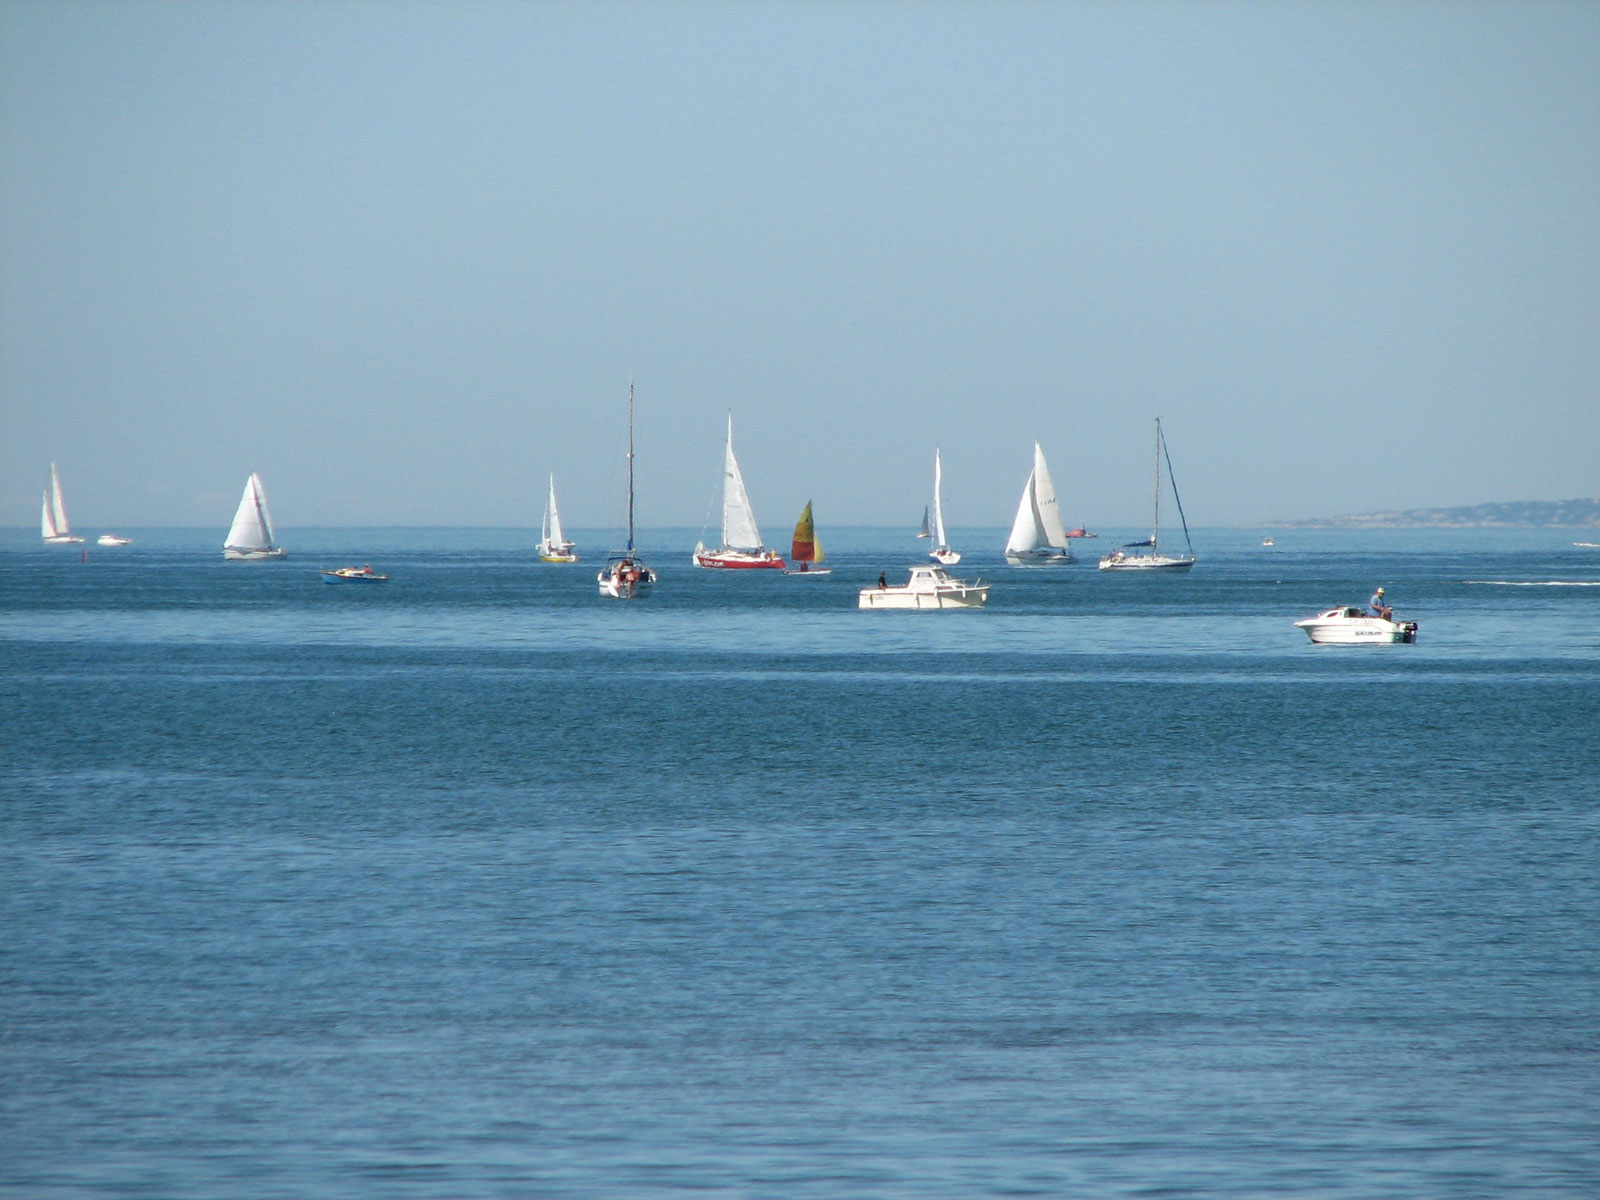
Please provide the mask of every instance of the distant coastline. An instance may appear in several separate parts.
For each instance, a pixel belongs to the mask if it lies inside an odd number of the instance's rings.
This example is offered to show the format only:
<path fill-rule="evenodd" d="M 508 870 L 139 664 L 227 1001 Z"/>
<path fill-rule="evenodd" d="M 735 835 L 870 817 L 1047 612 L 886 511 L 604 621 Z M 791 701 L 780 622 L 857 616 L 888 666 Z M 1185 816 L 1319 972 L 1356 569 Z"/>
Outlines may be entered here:
<path fill-rule="evenodd" d="M 1600 526 L 1600 499 L 1589 498 L 1558 501 L 1529 501 L 1494 503 L 1446 508 L 1427 508 L 1369 513 L 1295 521 L 1268 522 L 1270 528 L 1393 528 L 1412 527 L 1469 528 L 1473 527 L 1580 528 Z"/>

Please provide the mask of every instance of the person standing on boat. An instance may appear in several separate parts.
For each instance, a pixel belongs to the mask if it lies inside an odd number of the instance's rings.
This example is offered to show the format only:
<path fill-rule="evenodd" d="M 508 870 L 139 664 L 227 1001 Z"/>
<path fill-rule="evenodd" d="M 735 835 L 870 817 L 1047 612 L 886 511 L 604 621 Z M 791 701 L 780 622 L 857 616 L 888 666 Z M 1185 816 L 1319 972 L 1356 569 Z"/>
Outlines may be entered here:
<path fill-rule="evenodd" d="M 1369 600 L 1368 609 L 1370 615 L 1387 620 L 1391 617 L 1392 609 L 1384 603 L 1385 588 L 1379 586 Z"/>

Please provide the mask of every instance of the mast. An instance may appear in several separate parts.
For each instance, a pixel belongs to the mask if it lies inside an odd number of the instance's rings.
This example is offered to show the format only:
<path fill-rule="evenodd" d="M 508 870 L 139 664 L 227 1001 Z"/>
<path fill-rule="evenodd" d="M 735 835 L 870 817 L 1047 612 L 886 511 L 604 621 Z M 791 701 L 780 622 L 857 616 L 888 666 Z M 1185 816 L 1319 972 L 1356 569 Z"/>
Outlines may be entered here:
<path fill-rule="evenodd" d="M 1152 554 L 1158 553 L 1160 490 L 1161 440 L 1160 418 L 1155 418 L 1154 502 L 1154 511 L 1153 526 L 1151 542 Z"/>
<path fill-rule="evenodd" d="M 633 431 L 634 409 L 634 384 L 630 378 L 629 403 L 628 441 L 627 461 L 628 465 L 628 526 L 627 551 L 630 558 L 634 550 L 634 454 Z"/>

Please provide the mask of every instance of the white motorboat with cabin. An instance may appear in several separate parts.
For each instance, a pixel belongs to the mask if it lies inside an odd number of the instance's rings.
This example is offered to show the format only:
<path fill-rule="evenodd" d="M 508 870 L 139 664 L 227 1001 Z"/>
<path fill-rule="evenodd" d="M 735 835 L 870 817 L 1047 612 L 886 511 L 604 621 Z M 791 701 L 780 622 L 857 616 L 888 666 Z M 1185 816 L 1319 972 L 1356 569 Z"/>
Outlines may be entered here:
<path fill-rule="evenodd" d="M 990 585 L 980 580 L 972 582 L 952 578 L 941 566 L 933 564 L 915 564 L 910 567 L 908 581 L 902 585 L 888 585 L 885 576 L 881 575 L 878 586 L 861 589 L 858 594 L 858 609 L 896 609 L 909 610 L 983 607 L 988 597 Z"/>
<path fill-rule="evenodd" d="M 1402 621 L 1376 616 L 1357 606 L 1339 606 L 1322 611 L 1315 616 L 1296 621 L 1295 626 L 1305 631 L 1311 642 L 1319 644 L 1374 644 L 1415 643 L 1419 625 L 1414 621 Z"/>

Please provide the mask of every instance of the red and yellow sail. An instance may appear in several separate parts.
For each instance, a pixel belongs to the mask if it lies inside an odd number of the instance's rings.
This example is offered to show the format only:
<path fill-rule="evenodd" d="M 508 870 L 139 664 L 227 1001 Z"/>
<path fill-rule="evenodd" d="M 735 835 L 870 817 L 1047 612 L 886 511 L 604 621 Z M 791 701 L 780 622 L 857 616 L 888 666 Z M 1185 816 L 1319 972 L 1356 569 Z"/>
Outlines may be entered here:
<path fill-rule="evenodd" d="M 808 500 L 798 520 L 793 533 L 791 552 L 791 560 L 798 562 L 821 562 L 824 556 L 822 548 L 816 538 L 812 509 L 812 503 Z"/>

